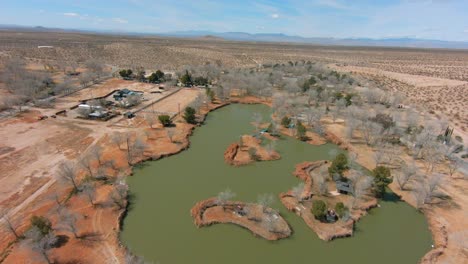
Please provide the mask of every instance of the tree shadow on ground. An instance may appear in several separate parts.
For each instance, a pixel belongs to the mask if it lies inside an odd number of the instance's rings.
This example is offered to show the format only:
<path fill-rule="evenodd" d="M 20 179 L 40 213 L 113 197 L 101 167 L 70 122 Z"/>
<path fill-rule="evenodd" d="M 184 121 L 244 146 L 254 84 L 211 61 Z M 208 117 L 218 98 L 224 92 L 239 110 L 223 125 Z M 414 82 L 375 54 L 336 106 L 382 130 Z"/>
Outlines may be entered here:
<path fill-rule="evenodd" d="M 55 248 L 59 248 L 63 246 L 69 241 L 69 237 L 65 235 L 59 235 L 55 237 L 57 238 L 57 240 L 54 244 L 53 247 Z"/>
<path fill-rule="evenodd" d="M 387 202 L 391 202 L 396 203 L 402 201 L 400 196 L 399 196 L 395 193 L 390 191 L 386 191 L 381 200 Z"/>

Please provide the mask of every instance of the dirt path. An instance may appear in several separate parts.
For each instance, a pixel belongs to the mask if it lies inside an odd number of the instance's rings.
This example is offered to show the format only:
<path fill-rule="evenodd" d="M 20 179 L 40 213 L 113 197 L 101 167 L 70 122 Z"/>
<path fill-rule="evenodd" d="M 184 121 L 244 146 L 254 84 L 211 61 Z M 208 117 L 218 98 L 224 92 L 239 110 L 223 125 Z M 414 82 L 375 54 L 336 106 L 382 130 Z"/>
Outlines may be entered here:
<path fill-rule="evenodd" d="M 101 234 L 103 237 L 99 247 L 95 251 L 101 252 L 104 256 L 104 262 L 102 263 L 120 263 L 120 262 L 115 254 L 115 252 L 110 245 L 107 240 L 110 234 L 106 234 L 104 229 L 102 225 L 102 214 L 103 210 L 101 209 L 97 209 L 92 221 L 93 229 L 96 233 Z"/>

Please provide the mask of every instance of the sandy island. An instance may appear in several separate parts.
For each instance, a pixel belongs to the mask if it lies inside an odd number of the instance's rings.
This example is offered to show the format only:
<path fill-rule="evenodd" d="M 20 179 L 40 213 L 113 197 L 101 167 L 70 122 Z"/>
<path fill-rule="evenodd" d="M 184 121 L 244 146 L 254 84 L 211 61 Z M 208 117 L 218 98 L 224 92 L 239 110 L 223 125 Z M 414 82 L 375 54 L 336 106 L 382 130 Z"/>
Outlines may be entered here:
<path fill-rule="evenodd" d="M 235 201 L 218 201 L 217 198 L 211 198 L 206 200 L 198 202 L 191 210 L 191 214 L 194 219 L 195 224 L 199 227 L 207 226 L 218 223 L 230 223 L 238 225 L 249 230 L 254 234 L 268 240 L 277 240 L 288 237 L 290 236 L 292 232 L 288 224 L 279 213 L 272 209 L 261 205 L 250 203 L 246 203 Z"/>

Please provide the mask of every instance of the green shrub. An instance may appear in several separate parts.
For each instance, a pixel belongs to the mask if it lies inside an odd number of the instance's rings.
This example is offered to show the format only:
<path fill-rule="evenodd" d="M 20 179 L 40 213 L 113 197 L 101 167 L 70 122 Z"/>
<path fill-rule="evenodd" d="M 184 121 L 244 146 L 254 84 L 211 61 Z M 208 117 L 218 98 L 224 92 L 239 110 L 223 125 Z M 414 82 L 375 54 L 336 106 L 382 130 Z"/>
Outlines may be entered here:
<path fill-rule="evenodd" d="M 45 217 L 41 216 L 32 216 L 30 220 L 31 224 L 32 227 L 36 227 L 40 231 L 43 236 L 47 235 L 51 230 L 51 224 L 50 220 Z"/>
<path fill-rule="evenodd" d="M 307 131 L 305 126 L 299 121 L 298 120 L 296 128 L 297 130 L 297 135 L 298 139 L 302 141 L 306 141 L 307 140 L 306 131 Z"/>
<path fill-rule="evenodd" d="M 325 202 L 321 200 L 315 200 L 313 202 L 311 211 L 315 218 L 319 220 L 323 220 L 325 218 L 327 210 L 327 207 Z"/>
<path fill-rule="evenodd" d="M 385 193 L 385 189 L 393 180 L 391 177 L 391 173 L 389 168 L 382 166 L 377 166 L 372 172 L 373 177 L 374 175 L 374 187 L 375 193 L 377 197 L 382 197 Z"/>
<path fill-rule="evenodd" d="M 288 128 L 291 122 L 291 119 L 289 117 L 285 116 L 284 116 L 281 121 L 281 125 L 286 128 Z"/>
<path fill-rule="evenodd" d="M 341 218 L 343 217 L 348 210 L 348 209 L 342 202 L 338 202 L 335 206 L 335 211 L 337 215 Z"/>
<path fill-rule="evenodd" d="M 183 117 L 186 122 L 190 124 L 195 124 L 196 122 L 195 109 L 191 107 L 187 107 L 185 108 L 185 112 L 183 116 Z"/>
<path fill-rule="evenodd" d="M 346 155 L 342 153 L 339 153 L 332 162 L 331 166 L 328 169 L 330 176 L 333 176 L 334 174 L 338 174 L 341 176 L 343 176 L 343 172 L 348 169 L 347 163 L 348 163 Z"/>
<path fill-rule="evenodd" d="M 167 115 L 160 115 L 158 118 L 161 124 L 165 127 L 171 126 L 172 124 L 172 122 L 169 116 Z"/>

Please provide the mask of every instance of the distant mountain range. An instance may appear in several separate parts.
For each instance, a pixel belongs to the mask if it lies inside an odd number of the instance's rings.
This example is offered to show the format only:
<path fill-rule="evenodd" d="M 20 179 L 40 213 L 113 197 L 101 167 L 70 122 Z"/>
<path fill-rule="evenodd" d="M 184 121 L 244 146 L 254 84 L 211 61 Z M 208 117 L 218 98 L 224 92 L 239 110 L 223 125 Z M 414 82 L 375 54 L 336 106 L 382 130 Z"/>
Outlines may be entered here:
<path fill-rule="evenodd" d="M 323 38 L 292 36 L 279 33 L 265 33 L 253 34 L 242 32 L 224 32 L 220 33 L 208 31 L 182 31 L 163 33 L 143 33 L 105 30 L 90 30 L 70 29 L 52 28 L 11 25 L 0 25 L 0 30 L 46 32 L 60 32 L 83 33 L 87 33 L 136 36 L 160 36 L 186 38 L 198 38 L 214 40 L 247 41 L 254 42 L 271 42 L 294 43 L 312 44 L 317 45 L 352 46 L 389 47 L 424 48 L 461 49 L 468 49 L 468 42 L 456 41 L 449 41 L 409 38 L 384 38 L 380 39 L 362 38 Z"/>
<path fill-rule="evenodd" d="M 298 36 L 292 36 L 279 33 L 275 34 L 264 33 L 258 34 L 253 34 L 241 32 L 232 32 L 218 33 L 207 31 L 180 31 L 178 32 L 172 32 L 158 35 L 177 37 L 198 37 L 209 36 L 221 38 L 226 40 L 243 41 L 272 42 L 299 43 L 322 45 L 356 46 L 394 47 L 428 48 L 464 49 L 468 49 L 468 42 L 454 41 L 431 40 L 427 39 L 403 38 L 385 38 L 381 39 L 361 38 L 310 38 Z"/>

